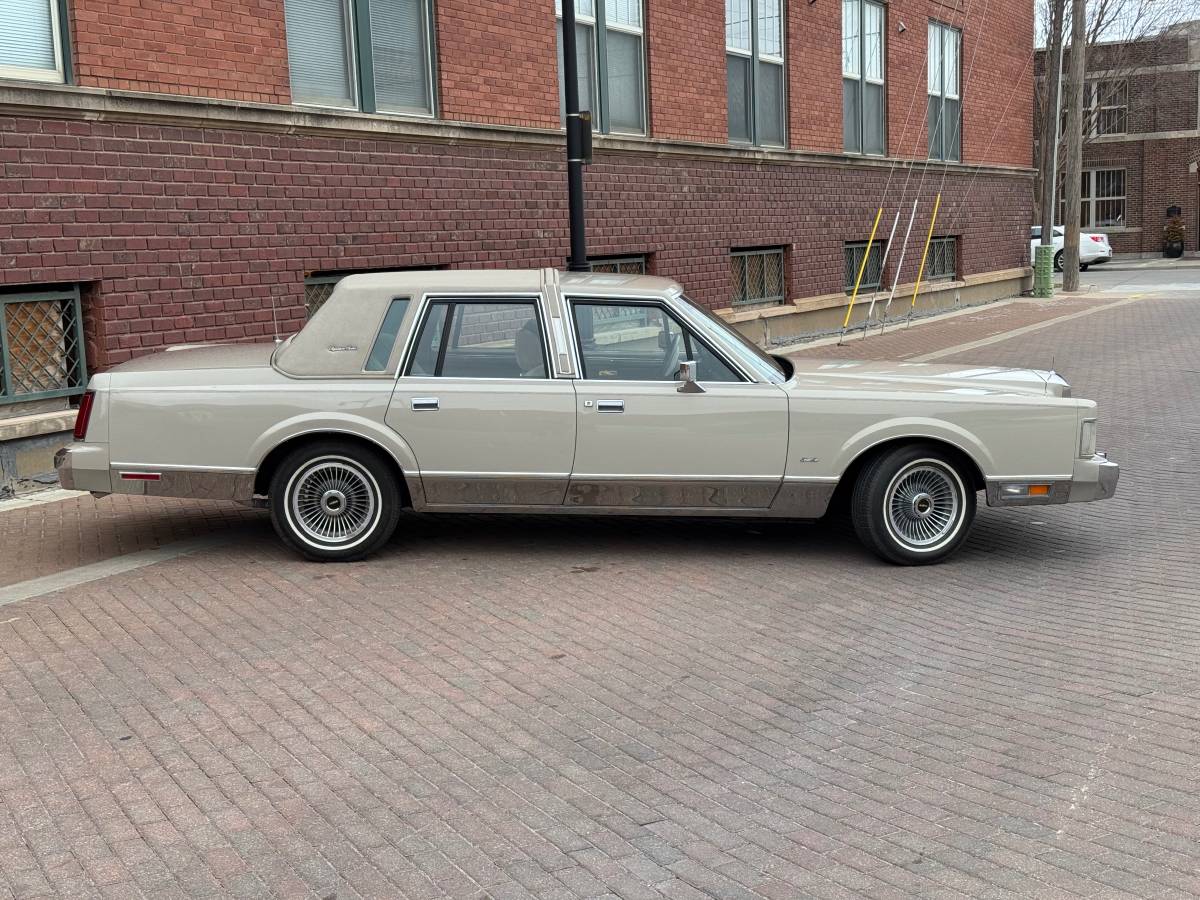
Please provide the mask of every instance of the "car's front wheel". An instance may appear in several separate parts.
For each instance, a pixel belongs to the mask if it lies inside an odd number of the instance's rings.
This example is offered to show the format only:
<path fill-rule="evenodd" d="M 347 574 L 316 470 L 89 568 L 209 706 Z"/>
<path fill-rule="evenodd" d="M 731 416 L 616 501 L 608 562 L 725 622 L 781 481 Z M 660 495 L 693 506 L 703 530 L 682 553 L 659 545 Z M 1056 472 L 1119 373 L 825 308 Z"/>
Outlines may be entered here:
<path fill-rule="evenodd" d="M 1053 268 L 1055 272 L 1063 272 L 1063 267 L 1064 251 L 1060 250 L 1053 256 Z"/>
<path fill-rule="evenodd" d="M 269 488 L 269 504 L 273 526 L 284 543 L 308 558 L 320 561 L 349 561 L 362 558 L 381 548 L 393 534 L 400 514 L 401 492 L 394 470 L 379 454 L 348 442 L 322 441 L 297 448 L 283 459 L 272 475 Z"/>
<path fill-rule="evenodd" d="M 855 483 L 851 503 L 853 525 L 858 536 L 865 546 L 886 561 L 903 565 L 921 565 L 939 562 L 954 552 L 966 539 L 976 511 L 976 494 L 969 475 L 952 455 L 934 445 L 914 444 L 885 452 L 866 465 Z"/>

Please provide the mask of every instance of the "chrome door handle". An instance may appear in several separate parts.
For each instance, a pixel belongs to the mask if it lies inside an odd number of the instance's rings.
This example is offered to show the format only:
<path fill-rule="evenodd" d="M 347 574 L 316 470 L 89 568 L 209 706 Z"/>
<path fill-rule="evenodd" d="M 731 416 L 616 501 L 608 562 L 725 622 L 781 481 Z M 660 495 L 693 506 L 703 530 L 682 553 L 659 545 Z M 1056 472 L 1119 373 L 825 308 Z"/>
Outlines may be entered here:
<path fill-rule="evenodd" d="M 411 409 L 415 411 L 435 411 L 439 410 L 439 398 L 433 397 L 415 397 L 411 399 Z"/>
<path fill-rule="evenodd" d="M 618 399 L 614 400 L 597 400 L 596 403 L 597 412 L 602 413 L 623 413 L 625 408 L 623 400 Z"/>

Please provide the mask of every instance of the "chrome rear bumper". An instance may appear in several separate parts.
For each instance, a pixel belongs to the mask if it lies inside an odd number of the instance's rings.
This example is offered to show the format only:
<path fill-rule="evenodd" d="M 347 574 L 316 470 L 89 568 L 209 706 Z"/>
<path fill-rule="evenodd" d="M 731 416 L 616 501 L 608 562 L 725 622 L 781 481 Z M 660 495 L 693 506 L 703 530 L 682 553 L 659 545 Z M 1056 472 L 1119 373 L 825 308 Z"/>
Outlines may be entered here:
<path fill-rule="evenodd" d="M 104 494 L 113 492 L 106 445 L 93 445 L 78 443 L 61 449 L 56 452 L 54 461 L 60 484 L 64 489 L 87 491 Z"/>

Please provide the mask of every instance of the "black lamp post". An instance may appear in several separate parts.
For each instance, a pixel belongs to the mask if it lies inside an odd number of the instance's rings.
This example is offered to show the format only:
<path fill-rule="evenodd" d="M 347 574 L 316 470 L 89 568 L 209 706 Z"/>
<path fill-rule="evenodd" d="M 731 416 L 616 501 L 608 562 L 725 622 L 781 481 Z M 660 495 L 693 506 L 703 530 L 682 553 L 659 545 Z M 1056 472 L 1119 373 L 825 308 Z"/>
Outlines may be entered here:
<path fill-rule="evenodd" d="M 591 160 L 591 112 L 579 109 L 578 66 L 574 0 L 562 0 L 562 33 L 564 69 L 564 85 L 570 242 L 569 271 L 589 271 L 586 246 L 583 182 L 583 165 Z"/>

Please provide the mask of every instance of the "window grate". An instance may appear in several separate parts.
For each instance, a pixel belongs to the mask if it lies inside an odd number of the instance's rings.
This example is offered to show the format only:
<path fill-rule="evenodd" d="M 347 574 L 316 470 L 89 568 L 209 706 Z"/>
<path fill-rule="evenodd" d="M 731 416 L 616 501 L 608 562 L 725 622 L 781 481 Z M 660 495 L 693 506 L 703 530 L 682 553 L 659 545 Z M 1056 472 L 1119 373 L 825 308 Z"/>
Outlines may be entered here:
<path fill-rule="evenodd" d="M 763 248 L 750 250 L 735 250 L 731 252 L 731 272 L 732 302 L 733 306 L 781 304 L 786 300 L 784 269 L 784 248 Z"/>
<path fill-rule="evenodd" d="M 305 279 L 305 305 L 308 318 L 312 317 L 328 300 L 332 294 L 337 284 L 342 278 L 351 273 L 343 273 L 338 275 L 328 276 L 314 276 Z"/>
<path fill-rule="evenodd" d="M 955 280 L 957 276 L 957 237 L 941 237 L 931 240 L 926 271 L 926 280 L 931 282 L 938 281 Z"/>
<path fill-rule="evenodd" d="M 647 273 L 647 258 L 643 255 L 632 255 L 632 256 L 590 259 L 589 264 L 593 273 L 632 275 L 643 275 Z"/>
<path fill-rule="evenodd" d="M 880 288 L 883 277 L 883 259 L 884 241 L 877 241 L 871 244 L 869 257 L 859 285 L 859 291 Z M 852 242 L 844 244 L 844 280 L 846 293 L 852 293 L 867 246 L 867 242 Z"/>
<path fill-rule="evenodd" d="M 0 295 L 0 403 L 75 395 L 83 392 L 87 380 L 79 290 L 74 287 L 66 290 L 48 290 Z"/>

